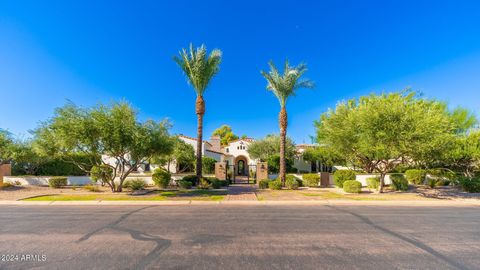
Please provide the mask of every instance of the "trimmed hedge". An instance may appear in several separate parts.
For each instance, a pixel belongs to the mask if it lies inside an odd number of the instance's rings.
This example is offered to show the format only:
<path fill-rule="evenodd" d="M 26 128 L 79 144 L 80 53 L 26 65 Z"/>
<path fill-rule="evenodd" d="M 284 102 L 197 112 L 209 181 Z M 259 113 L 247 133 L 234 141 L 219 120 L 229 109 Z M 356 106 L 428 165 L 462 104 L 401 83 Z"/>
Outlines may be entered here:
<path fill-rule="evenodd" d="M 182 189 L 190 189 L 192 187 L 192 183 L 190 181 L 180 180 L 181 181 L 177 181 L 178 186 Z"/>
<path fill-rule="evenodd" d="M 412 170 L 407 170 L 405 173 L 406 178 L 410 184 L 420 185 L 424 183 L 427 172 L 425 170 L 417 169 L 410 169 Z"/>
<path fill-rule="evenodd" d="M 354 171 L 350 170 L 338 170 L 334 172 L 334 181 L 336 186 L 342 188 L 345 181 L 352 180 L 356 180 L 356 175 Z"/>
<path fill-rule="evenodd" d="M 266 179 L 262 179 L 264 180 L 259 180 L 259 189 L 266 189 L 270 186 L 269 185 L 270 180 Z"/>
<path fill-rule="evenodd" d="M 280 180 L 275 180 L 273 181 L 269 181 L 268 183 L 268 187 L 273 190 L 281 190 L 282 188 L 282 184 Z"/>
<path fill-rule="evenodd" d="M 373 189 L 377 190 L 380 184 L 380 178 L 378 177 L 370 177 L 366 179 L 367 186 L 369 189 Z"/>
<path fill-rule="evenodd" d="M 192 186 L 195 186 L 196 185 L 198 181 L 198 177 L 195 175 L 187 175 L 182 178 L 183 181 L 187 181 L 191 183 Z"/>
<path fill-rule="evenodd" d="M 152 175 L 152 179 L 155 184 L 159 187 L 163 189 L 167 188 L 170 183 L 171 179 L 171 174 L 166 171 L 166 170 L 159 168 L 157 168 Z"/>
<path fill-rule="evenodd" d="M 287 175 L 286 177 L 285 184 L 285 188 L 293 190 L 298 189 L 299 185 L 298 179 L 295 176 L 291 175 Z M 280 181 L 279 179 L 278 181 Z"/>
<path fill-rule="evenodd" d="M 50 177 L 48 181 L 50 187 L 55 188 L 59 188 L 65 186 L 67 186 L 68 181 L 67 177 L 60 176 L 56 176 L 54 177 Z"/>
<path fill-rule="evenodd" d="M 320 175 L 319 175 L 315 173 L 311 173 L 309 174 L 304 174 L 303 177 L 303 185 L 309 187 L 318 187 L 318 185 L 320 181 Z"/>
<path fill-rule="evenodd" d="M 392 181 L 392 189 L 396 191 L 404 191 L 408 190 L 408 182 L 404 175 L 402 174 L 391 174 L 390 177 L 391 183 Z"/>
<path fill-rule="evenodd" d="M 348 193 L 360 193 L 361 191 L 362 185 L 359 181 L 353 180 L 348 180 L 344 182 L 343 183 L 343 190 Z"/>

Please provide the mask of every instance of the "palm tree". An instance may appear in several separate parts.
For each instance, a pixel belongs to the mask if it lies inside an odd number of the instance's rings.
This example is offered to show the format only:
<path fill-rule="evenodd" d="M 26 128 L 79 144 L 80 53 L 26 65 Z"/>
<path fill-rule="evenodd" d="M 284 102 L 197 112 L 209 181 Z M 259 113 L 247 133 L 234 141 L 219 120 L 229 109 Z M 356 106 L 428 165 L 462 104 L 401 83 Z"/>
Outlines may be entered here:
<path fill-rule="evenodd" d="M 219 66 L 221 62 L 222 52 L 216 48 L 207 56 L 207 50 L 204 44 L 195 49 L 191 43 L 189 50 L 183 49 L 179 52 L 179 56 L 174 56 L 173 59 L 183 71 L 188 81 L 193 87 L 197 95 L 195 108 L 197 116 L 197 138 L 196 161 L 196 174 L 199 179 L 202 177 L 202 157 L 203 117 L 205 113 L 205 102 L 203 98 L 203 94 L 208 86 L 210 81 L 219 71 Z"/>
<path fill-rule="evenodd" d="M 272 61 L 269 62 L 270 72 L 260 71 L 267 81 L 266 89 L 273 92 L 280 102 L 281 109 L 279 115 L 280 139 L 280 170 L 279 172 L 282 185 L 285 185 L 286 174 L 285 155 L 285 150 L 287 127 L 287 117 L 286 104 L 289 97 L 295 95 L 297 90 L 301 88 L 314 88 L 314 82 L 306 79 L 300 79 L 303 74 L 308 70 L 305 64 L 300 64 L 297 66 L 290 66 L 287 59 L 285 62 L 283 74 L 280 73 Z"/>

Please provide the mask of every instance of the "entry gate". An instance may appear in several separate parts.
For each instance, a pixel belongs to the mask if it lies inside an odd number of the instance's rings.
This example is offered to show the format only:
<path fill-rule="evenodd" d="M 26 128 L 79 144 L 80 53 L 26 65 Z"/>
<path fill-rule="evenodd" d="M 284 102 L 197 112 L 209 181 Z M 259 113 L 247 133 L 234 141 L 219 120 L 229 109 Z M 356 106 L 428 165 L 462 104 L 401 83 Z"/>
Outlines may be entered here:
<path fill-rule="evenodd" d="M 257 178 L 257 170 L 256 165 L 250 165 L 246 166 L 247 172 L 243 175 L 239 175 L 238 168 L 234 165 L 229 165 L 227 166 L 226 175 L 226 179 L 232 184 L 256 184 Z"/>

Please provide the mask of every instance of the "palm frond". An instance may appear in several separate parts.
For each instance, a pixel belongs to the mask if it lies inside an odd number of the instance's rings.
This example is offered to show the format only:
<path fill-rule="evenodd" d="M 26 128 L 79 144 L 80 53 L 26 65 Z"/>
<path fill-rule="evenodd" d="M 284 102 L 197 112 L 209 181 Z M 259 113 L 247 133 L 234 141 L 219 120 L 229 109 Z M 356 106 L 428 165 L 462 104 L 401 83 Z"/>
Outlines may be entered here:
<path fill-rule="evenodd" d="M 281 74 L 273 62 L 274 61 L 269 61 L 270 72 L 260 71 L 267 81 L 266 89 L 274 93 L 274 94 L 278 99 L 281 106 L 285 106 L 288 97 L 296 95 L 296 90 L 303 88 L 314 88 L 315 85 L 313 81 L 305 79 L 300 79 L 307 70 L 306 64 L 302 63 L 296 66 L 290 66 L 289 61 L 285 60 L 283 72 Z"/>
<path fill-rule="evenodd" d="M 174 56 L 173 59 L 182 70 L 186 76 L 187 80 L 193 87 L 198 95 L 202 96 L 209 84 L 212 78 L 218 73 L 220 64 L 221 63 L 222 53 L 219 49 L 214 49 L 208 56 L 206 46 L 202 44 L 199 48 L 194 48 L 193 44 L 190 43 L 189 50 L 183 49 L 179 52 L 179 56 Z"/>

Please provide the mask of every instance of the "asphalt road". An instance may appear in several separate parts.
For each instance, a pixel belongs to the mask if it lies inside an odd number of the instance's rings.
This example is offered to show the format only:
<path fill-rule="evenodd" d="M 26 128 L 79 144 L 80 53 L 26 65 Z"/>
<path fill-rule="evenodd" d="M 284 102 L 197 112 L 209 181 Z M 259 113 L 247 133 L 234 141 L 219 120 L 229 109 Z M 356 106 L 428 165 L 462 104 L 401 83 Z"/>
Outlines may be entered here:
<path fill-rule="evenodd" d="M 0 257 L 10 262 L 0 261 L 0 269 L 245 269 L 480 269 L 480 208 L 476 207 L 313 206 L 277 206 L 267 205 L 245 206 L 222 205 L 212 206 L 183 206 L 0 206 Z"/>

